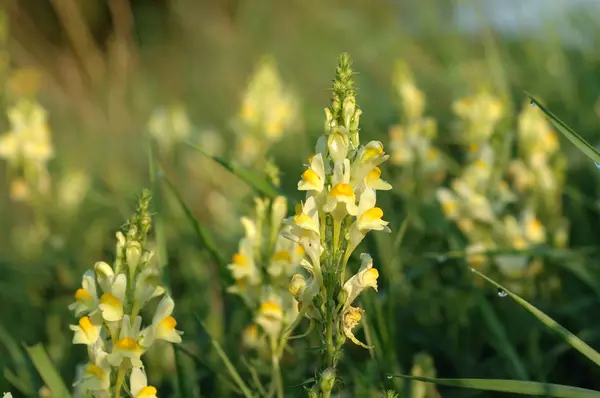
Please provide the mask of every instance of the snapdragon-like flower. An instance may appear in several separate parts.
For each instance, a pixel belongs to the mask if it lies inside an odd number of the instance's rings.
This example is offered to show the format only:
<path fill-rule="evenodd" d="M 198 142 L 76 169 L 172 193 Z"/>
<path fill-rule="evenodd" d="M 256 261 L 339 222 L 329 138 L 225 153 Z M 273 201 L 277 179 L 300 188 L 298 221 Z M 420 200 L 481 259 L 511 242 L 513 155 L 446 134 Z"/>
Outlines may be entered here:
<path fill-rule="evenodd" d="M 312 325 L 319 325 L 322 340 L 323 364 L 332 372 L 322 371 L 320 380 L 316 385 L 326 397 L 330 393 L 336 378 L 323 379 L 323 375 L 333 372 L 341 353 L 343 343 L 348 338 L 356 344 L 364 346 L 354 335 L 352 331 L 358 324 L 364 311 L 350 305 L 368 286 L 377 290 L 378 273 L 369 254 L 361 254 L 362 264 L 358 272 L 347 280 L 345 276 L 352 254 L 369 231 L 389 231 L 388 222 L 383 220 L 383 211 L 376 203 L 377 192 L 392 189 L 391 185 L 381 178 L 382 171 L 379 166 L 390 158 L 380 141 L 371 141 L 364 145 L 360 144 L 359 121 L 362 114 L 356 103 L 352 71 L 348 56 L 344 53 L 336 70 L 331 105 L 325 109 L 325 134 L 318 138 L 312 155 L 298 185 L 299 190 L 306 193 L 306 199 L 296 208 L 296 214 L 285 221 L 287 228 L 282 231 L 282 235 L 303 247 L 307 257 L 300 262 L 309 277 L 299 273 L 293 276 L 289 284 L 289 292 L 298 303 L 298 318 L 286 331 L 287 334 L 305 318 L 310 319 Z"/>
<path fill-rule="evenodd" d="M 180 344 L 182 332 L 175 329 L 176 322 L 172 314 L 174 310 L 174 302 L 167 294 L 158 305 L 151 324 L 142 330 L 142 318 L 139 314 L 144 306 L 153 298 L 163 295 L 165 291 L 160 282 L 160 273 L 157 267 L 151 263 L 153 257 L 151 252 L 147 250 L 146 243 L 151 225 L 149 209 L 150 193 L 144 190 L 136 212 L 127 224 L 125 233 L 117 232 L 116 257 L 112 266 L 103 261 L 96 262 L 93 269 L 85 273 L 82 280 L 82 286 L 75 294 L 76 301 L 69 306 L 77 315 L 83 315 L 77 324 L 69 327 L 74 331 L 73 344 L 87 344 L 89 360 L 83 367 L 75 383 L 80 391 L 90 393 L 95 397 L 119 396 L 127 375 L 129 374 L 130 390 L 134 397 L 149 398 L 156 396 L 156 388 L 147 385 L 145 374 L 140 374 L 143 355 L 158 339 Z"/>
<path fill-rule="evenodd" d="M 299 116 L 299 104 L 295 94 L 289 88 L 285 87 L 279 74 L 273 58 L 265 56 L 260 60 L 243 96 L 239 115 L 233 123 L 234 130 L 237 136 L 236 155 L 244 164 L 253 164 L 265 154 L 271 144 L 280 140 L 284 134 L 298 130 Z"/>
<path fill-rule="evenodd" d="M 296 300 L 287 293 L 287 279 L 295 273 L 306 255 L 310 255 L 313 251 L 306 251 L 302 244 L 307 240 L 319 242 L 319 228 L 318 219 L 314 220 L 310 216 L 300 217 L 294 222 L 294 217 L 284 222 L 287 211 L 287 201 L 284 196 L 271 199 L 255 198 L 255 211 L 253 215 L 240 218 L 245 233 L 239 244 L 239 249 L 229 267 L 235 283 L 228 287 L 228 291 L 241 297 L 253 314 L 253 323 L 247 326 L 242 333 L 242 342 L 245 347 L 253 349 L 271 359 L 271 365 L 276 369 L 282 351 L 279 347 L 287 344 L 282 332 L 296 319 L 298 312 Z M 284 238 L 285 232 L 289 235 L 292 228 L 308 228 L 303 240 L 298 239 L 292 240 Z M 306 211 L 310 213 L 310 208 L 306 207 Z"/>
<path fill-rule="evenodd" d="M 159 304 L 157 308 L 151 324 L 145 332 L 143 341 L 142 342 L 143 346 L 148 347 L 151 345 L 154 339 L 164 340 L 173 343 L 181 343 L 181 336 L 182 332 L 175 329 L 177 322 L 175 318 L 172 315 L 174 308 L 174 302 L 171 297 L 165 295 Z"/>
<path fill-rule="evenodd" d="M 69 305 L 68 309 L 74 311 L 76 317 L 86 313 L 90 313 L 96 310 L 98 307 L 99 300 L 97 294 L 96 283 L 93 271 L 90 270 L 85 272 L 82 279 L 82 287 L 75 292 L 75 302 Z"/>
<path fill-rule="evenodd" d="M 142 368 L 137 367 L 132 369 L 130 380 L 130 389 L 131 393 L 134 398 L 157 398 L 157 390 L 154 386 L 149 386 L 147 380 L 147 376 Z"/>

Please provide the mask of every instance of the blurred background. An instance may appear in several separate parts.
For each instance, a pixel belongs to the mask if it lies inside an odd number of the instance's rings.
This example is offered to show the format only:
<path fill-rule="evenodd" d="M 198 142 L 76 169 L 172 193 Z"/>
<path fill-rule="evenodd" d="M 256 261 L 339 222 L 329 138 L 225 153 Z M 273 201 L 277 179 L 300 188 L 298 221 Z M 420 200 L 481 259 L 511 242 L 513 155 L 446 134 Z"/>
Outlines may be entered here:
<path fill-rule="evenodd" d="M 377 349 L 348 348 L 343 366 L 345 396 L 378 396 L 386 387 L 410 398 L 490 396 L 494 394 L 444 388 L 421 388 L 385 378 L 386 373 L 535 380 L 600 389 L 600 370 L 542 327 L 531 315 L 468 272 L 466 265 L 479 267 L 523 296 L 593 346 L 600 347 L 600 301 L 598 168 L 546 124 L 539 111 L 530 107 L 523 90 L 533 94 L 588 141 L 600 144 L 598 129 L 600 113 L 600 3 L 592 0 L 465 0 L 377 1 L 107 0 L 2 0 L 0 74 L 2 87 L 0 133 L 0 391 L 13 391 L 14 396 L 40 396 L 43 384 L 26 357 L 21 345 L 42 342 L 68 386 L 74 381 L 76 365 L 85 360 L 85 350 L 71 344 L 73 316 L 67 309 L 83 273 L 97 261 L 113 261 L 115 233 L 132 213 L 142 188 L 151 186 L 148 139 L 155 141 L 162 174 L 174 185 L 198 222 L 209 232 L 227 260 L 231 258 L 243 233 L 239 218 L 252 212 L 254 192 L 245 182 L 185 142 L 271 178 L 294 205 L 304 196 L 295 188 L 317 137 L 323 133 L 324 112 L 339 53 L 348 51 L 355 64 L 362 141 L 381 140 L 392 159 L 382 166 L 382 175 L 395 189 L 377 195 L 393 233 L 376 235 L 362 244 L 380 270 L 380 293 L 369 292 L 361 303 L 370 315 L 364 327 Z M 189 349 L 203 359 L 202 363 L 180 356 L 194 396 L 238 396 L 220 374 L 227 373 L 195 318 L 202 318 L 244 375 L 242 330 L 252 319 L 252 310 L 226 289 L 231 283 L 199 243 L 187 217 L 171 191 L 161 188 L 161 210 L 169 256 L 169 275 L 179 323 Z M 163 396 L 186 396 L 174 379 L 175 357 L 171 346 L 163 345 L 148 354 L 148 374 Z M 300 383 L 314 375 L 314 354 L 299 342 L 294 354 L 284 360 L 286 396 L 304 396 Z M 407 218 L 405 235 L 398 234 Z"/>

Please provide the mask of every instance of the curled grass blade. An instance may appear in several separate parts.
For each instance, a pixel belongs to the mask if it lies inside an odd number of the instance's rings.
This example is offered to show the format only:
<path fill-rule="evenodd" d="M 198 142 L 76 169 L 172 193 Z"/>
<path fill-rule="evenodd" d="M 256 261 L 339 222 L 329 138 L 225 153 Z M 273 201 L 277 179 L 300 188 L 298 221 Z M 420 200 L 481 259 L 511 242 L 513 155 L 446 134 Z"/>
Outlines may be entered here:
<path fill-rule="evenodd" d="M 264 195 L 272 199 L 281 194 L 276 187 L 263 177 L 232 161 L 224 159 L 218 156 L 214 156 L 209 154 L 200 147 L 189 142 L 186 142 L 187 145 L 196 150 L 205 156 L 210 158 L 214 161 L 219 164 L 245 182 L 259 194 Z"/>
<path fill-rule="evenodd" d="M 509 393 L 525 395 L 542 396 L 562 398 L 600 398 L 600 392 L 592 390 L 576 387 L 556 384 L 544 383 L 529 381 L 494 379 L 460 379 L 432 378 L 403 375 L 388 375 L 388 379 L 395 377 L 433 383 L 446 386 L 452 387 Z"/>
<path fill-rule="evenodd" d="M 555 127 L 570 141 L 581 151 L 593 161 L 598 164 L 600 164 L 600 152 L 596 150 L 593 146 L 586 141 L 572 129 L 545 107 L 534 97 L 525 91 L 531 102 L 537 106 L 546 116 Z"/>
<path fill-rule="evenodd" d="M 540 322 L 563 338 L 569 345 L 585 356 L 597 365 L 600 366 L 600 353 L 599 353 L 550 317 L 522 298 L 516 294 L 507 289 L 503 286 L 475 269 L 471 268 L 471 271 L 483 278 L 488 282 L 504 292 L 524 308 L 535 316 Z"/>
<path fill-rule="evenodd" d="M 59 373 L 50 359 L 46 351 L 41 343 L 39 343 L 31 347 L 25 346 L 25 348 L 34 366 L 40 375 L 45 384 L 52 392 L 52 396 L 55 398 L 71 398 L 71 395 L 69 391 L 61 378 Z"/>

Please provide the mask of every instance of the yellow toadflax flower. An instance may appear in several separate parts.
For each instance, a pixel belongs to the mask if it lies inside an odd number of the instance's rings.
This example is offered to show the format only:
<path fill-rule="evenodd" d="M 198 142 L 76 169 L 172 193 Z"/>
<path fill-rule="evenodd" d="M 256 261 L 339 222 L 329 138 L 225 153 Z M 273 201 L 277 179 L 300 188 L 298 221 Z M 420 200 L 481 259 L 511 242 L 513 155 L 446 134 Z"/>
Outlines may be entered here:
<path fill-rule="evenodd" d="M 91 313 L 97 309 L 99 304 L 98 299 L 95 280 L 93 271 L 90 270 L 85 272 L 82 279 L 82 288 L 77 289 L 75 293 L 75 302 L 69 305 L 68 309 L 74 311 L 76 317 L 86 313 Z"/>
<path fill-rule="evenodd" d="M 350 306 L 345 309 L 342 315 L 342 319 L 343 331 L 344 335 L 348 338 L 355 344 L 361 346 L 365 348 L 371 348 L 357 339 L 354 334 L 352 330 L 358 325 L 361 320 L 364 310 L 360 308 Z"/>
<path fill-rule="evenodd" d="M 173 343 L 181 343 L 181 336 L 183 332 L 176 330 L 177 321 L 172 315 L 174 307 L 174 301 L 167 295 L 165 295 L 159 304 L 157 308 L 151 324 L 146 330 L 142 331 L 143 339 L 141 344 L 145 347 L 149 347 L 155 339 L 167 341 Z"/>
<path fill-rule="evenodd" d="M 274 337 L 278 336 L 282 328 L 283 324 L 284 312 L 282 308 L 280 300 L 272 296 L 267 300 L 262 302 L 258 310 L 258 314 L 256 318 L 256 323 L 262 327 L 267 334 Z"/>
<path fill-rule="evenodd" d="M 140 358 L 143 352 L 143 350 L 138 341 L 140 338 L 140 331 L 142 320 L 140 316 L 137 316 L 131 324 L 130 315 L 124 315 L 122 321 L 120 333 L 118 339 L 114 344 L 113 351 L 108 355 L 108 360 L 111 365 L 117 367 L 121 365 L 125 361 L 129 361 L 125 364 L 135 367 L 141 367 L 142 363 Z"/>
<path fill-rule="evenodd" d="M 347 295 L 344 307 L 349 307 L 363 290 L 370 287 L 377 291 L 378 287 L 377 282 L 379 275 L 377 268 L 373 268 L 373 259 L 368 253 L 362 253 L 360 256 L 362 262 L 359 271 L 345 282 L 343 289 Z"/>
<path fill-rule="evenodd" d="M 130 378 L 130 390 L 133 398 L 157 398 L 157 390 L 154 386 L 149 386 L 147 381 L 147 377 L 142 367 L 133 367 Z"/>
<path fill-rule="evenodd" d="M 110 379 L 111 375 L 111 367 L 107 360 L 108 355 L 104 350 L 104 342 L 100 338 L 97 343 L 90 347 L 90 362 L 84 366 L 82 375 L 74 384 L 74 386 L 79 386 L 83 391 L 90 392 L 97 395 L 108 394 L 110 389 L 111 383 Z"/>
<path fill-rule="evenodd" d="M 84 344 L 89 346 L 95 344 L 100 337 L 100 334 L 102 326 L 102 315 L 98 312 L 92 315 L 81 317 L 77 325 L 70 325 L 70 329 L 74 331 L 73 344 Z"/>

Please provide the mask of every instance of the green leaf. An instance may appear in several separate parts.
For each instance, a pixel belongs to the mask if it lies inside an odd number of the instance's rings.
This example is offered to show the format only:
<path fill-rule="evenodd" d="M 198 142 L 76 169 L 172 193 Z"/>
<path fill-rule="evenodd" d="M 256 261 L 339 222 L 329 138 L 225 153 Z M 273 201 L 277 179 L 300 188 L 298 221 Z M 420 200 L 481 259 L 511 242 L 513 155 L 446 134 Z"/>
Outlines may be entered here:
<path fill-rule="evenodd" d="M 222 254 L 222 251 L 219 249 L 209 233 L 204 228 L 193 215 L 175 186 L 167 178 L 162 177 L 163 180 L 180 205 L 193 229 L 196 236 L 202 247 L 204 247 L 212 258 L 219 268 L 219 272 L 215 276 L 219 275 L 220 282 L 226 285 L 231 284 L 231 276 L 227 270 L 227 263 Z"/>
<path fill-rule="evenodd" d="M 272 199 L 277 196 L 282 195 L 276 187 L 263 177 L 249 170 L 233 161 L 226 160 L 218 156 L 214 156 L 209 154 L 200 147 L 191 143 L 186 142 L 187 145 L 193 148 L 221 165 L 233 174 L 245 182 L 258 193 L 266 196 Z"/>
<path fill-rule="evenodd" d="M 388 375 L 388 378 L 395 377 L 433 383 L 453 387 L 490 391 L 504 392 L 516 394 L 544 396 L 563 398 L 600 398 L 600 392 L 577 387 L 528 381 L 493 379 L 455 379 L 433 378 L 421 377 L 405 375 Z"/>
<path fill-rule="evenodd" d="M 52 392 L 53 398 L 70 398 L 71 394 L 64 383 L 54 365 L 47 354 L 42 344 L 40 343 L 30 347 L 25 346 L 25 349 L 45 384 Z"/>
<path fill-rule="evenodd" d="M 597 365 L 600 366 L 600 354 L 576 336 L 547 315 L 525 300 L 498 283 L 475 269 L 471 268 L 471 271 L 482 277 L 488 282 L 505 292 L 510 297 L 540 320 L 544 325 L 555 332 L 565 340 L 569 345 L 577 350 Z"/>
<path fill-rule="evenodd" d="M 159 264 L 163 271 L 163 279 L 170 291 L 171 289 L 171 274 L 173 271 L 172 267 L 168 265 L 168 251 L 164 217 L 162 196 L 156 180 L 156 175 L 158 168 L 156 160 L 154 143 L 150 141 L 149 154 L 149 168 L 150 178 L 152 186 L 153 198 L 151 205 L 155 212 L 154 217 L 154 231 L 158 252 L 157 253 Z M 174 350 L 175 365 L 178 391 L 180 397 L 199 397 L 199 392 L 192 384 L 190 375 L 195 374 L 195 367 L 193 362 L 184 361 L 178 350 Z"/>
<path fill-rule="evenodd" d="M 535 98 L 529 93 L 525 92 L 530 99 L 530 101 L 536 105 L 548 118 L 553 125 L 568 139 L 581 151 L 596 163 L 600 164 L 600 152 L 598 151 L 573 130 L 563 122 L 555 115 L 546 108 Z"/>
<path fill-rule="evenodd" d="M 243 380 L 239 373 L 237 371 L 225 352 L 217 341 L 217 340 L 212 337 L 208 330 L 206 326 L 198 316 L 196 319 L 204 330 L 206 331 L 215 350 L 225 365 L 230 375 L 236 384 L 240 389 L 246 398 L 252 398 L 253 395 L 250 389 Z"/>
<path fill-rule="evenodd" d="M 499 349 L 510 362 L 509 371 L 513 373 L 513 376 L 523 380 L 527 379 L 528 375 L 526 369 L 514 347 L 511 343 L 509 338 L 503 325 L 499 320 L 491 305 L 489 303 L 484 297 L 479 300 L 479 306 L 482 315 L 496 339 L 496 343 Z"/>
<path fill-rule="evenodd" d="M 9 381 L 23 392 L 28 391 L 33 391 L 32 370 L 29 365 L 26 357 L 19 345 L 0 322 L 0 342 L 5 348 L 11 358 L 17 374 L 13 376 L 14 381 Z M 4 374 L 10 376 L 6 376 L 7 380 L 14 374 L 7 368 L 4 369 Z"/>

